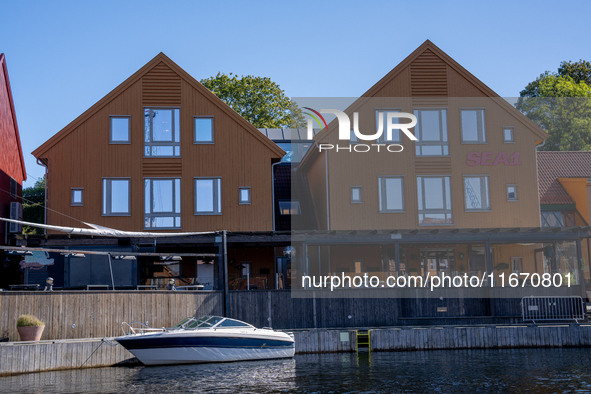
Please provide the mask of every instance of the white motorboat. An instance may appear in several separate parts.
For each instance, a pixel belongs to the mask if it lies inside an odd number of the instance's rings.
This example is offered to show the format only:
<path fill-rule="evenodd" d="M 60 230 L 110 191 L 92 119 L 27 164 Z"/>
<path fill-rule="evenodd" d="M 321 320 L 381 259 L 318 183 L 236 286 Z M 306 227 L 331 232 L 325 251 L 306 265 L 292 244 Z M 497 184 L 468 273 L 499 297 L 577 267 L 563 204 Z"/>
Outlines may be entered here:
<path fill-rule="evenodd" d="M 132 328 L 131 324 L 122 323 L 122 329 L 125 324 L 129 329 L 126 335 L 116 338 L 118 342 L 146 365 L 157 365 L 221 362 L 286 358 L 294 357 L 295 345 L 293 334 L 273 330 L 269 328 L 258 329 L 247 323 L 229 318 L 214 316 L 204 316 L 198 319 L 193 317 L 187 318 L 172 328 L 150 328 L 142 324 L 143 328 L 139 329 Z"/>

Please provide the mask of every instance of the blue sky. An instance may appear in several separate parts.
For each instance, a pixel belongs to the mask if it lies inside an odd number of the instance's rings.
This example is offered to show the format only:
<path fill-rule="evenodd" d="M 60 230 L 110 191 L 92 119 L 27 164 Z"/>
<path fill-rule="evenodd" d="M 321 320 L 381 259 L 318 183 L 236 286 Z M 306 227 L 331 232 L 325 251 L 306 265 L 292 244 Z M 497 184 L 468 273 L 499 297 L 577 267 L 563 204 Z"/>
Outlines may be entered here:
<path fill-rule="evenodd" d="M 30 152 L 56 133 L 155 56 L 162 51 L 198 80 L 220 72 L 271 77 L 288 95 L 294 97 L 353 97 L 363 93 L 428 38 L 501 96 L 512 97 L 545 70 L 555 71 L 562 60 L 591 60 L 591 46 L 587 25 L 581 22 L 582 16 L 591 15 L 591 2 L 509 1 L 480 2 L 462 1 L 308 1 L 290 2 L 268 1 L 163 1 L 12 1 L 3 3 L 0 27 L 0 49 L 6 56 L 29 178 L 26 187 L 43 175 L 43 168 L 37 165 Z"/>

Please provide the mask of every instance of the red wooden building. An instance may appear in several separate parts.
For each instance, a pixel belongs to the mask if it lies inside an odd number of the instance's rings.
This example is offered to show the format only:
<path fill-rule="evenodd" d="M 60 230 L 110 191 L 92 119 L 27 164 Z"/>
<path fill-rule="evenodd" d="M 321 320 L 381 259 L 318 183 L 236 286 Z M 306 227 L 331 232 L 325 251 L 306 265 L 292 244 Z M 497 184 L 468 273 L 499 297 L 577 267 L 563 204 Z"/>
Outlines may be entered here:
<path fill-rule="evenodd" d="M 7 217 L 22 218 L 22 184 L 26 177 L 26 173 L 22 149 L 20 140 L 15 110 L 4 53 L 0 55 L 0 217 Z M 13 263 L 9 264 L 6 255 L 0 249 L 0 287 L 19 274 L 18 266 Z M 20 226 L 0 223 L 0 245 L 14 244 L 13 233 L 20 233 Z M 14 279 L 18 283 L 18 277 Z"/>

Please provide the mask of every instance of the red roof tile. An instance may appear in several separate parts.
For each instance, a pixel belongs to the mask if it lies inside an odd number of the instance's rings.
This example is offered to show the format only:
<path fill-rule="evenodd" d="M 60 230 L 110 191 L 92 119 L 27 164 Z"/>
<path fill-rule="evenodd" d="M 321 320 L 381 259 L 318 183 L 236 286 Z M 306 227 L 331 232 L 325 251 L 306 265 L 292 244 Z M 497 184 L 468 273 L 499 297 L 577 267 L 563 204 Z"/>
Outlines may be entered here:
<path fill-rule="evenodd" d="M 558 178 L 591 178 L 591 151 L 582 151 L 578 152 L 537 152 L 537 159 L 540 203 L 541 205 L 568 204 L 575 204 L 575 203 L 559 182 Z"/>

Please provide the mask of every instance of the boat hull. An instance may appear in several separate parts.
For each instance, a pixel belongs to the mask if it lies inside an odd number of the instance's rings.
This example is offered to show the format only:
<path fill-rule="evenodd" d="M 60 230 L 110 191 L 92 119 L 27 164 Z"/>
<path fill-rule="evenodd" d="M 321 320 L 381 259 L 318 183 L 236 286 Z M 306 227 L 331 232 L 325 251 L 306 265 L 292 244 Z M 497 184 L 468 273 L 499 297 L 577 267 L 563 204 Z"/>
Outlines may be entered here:
<path fill-rule="evenodd" d="M 129 351 L 135 356 L 145 365 L 168 365 L 179 364 L 202 363 L 225 362 L 288 358 L 294 357 L 294 348 L 272 349 L 251 349 L 229 348 L 197 347 L 175 347 L 173 348 L 145 349 L 135 349 Z"/>
<path fill-rule="evenodd" d="M 250 334 L 245 333 L 230 335 L 218 331 L 209 333 L 199 332 L 189 335 L 185 333 L 173 334 L 159 334 L 139 335 L 120 337 L 115 339 L 145 365 L 163 365 L 197 363 L 225 362 L 286 358 L 293 357 L 295 352 L 294 340 L 285 333 L 272 332 L 268 334 Z"/>

